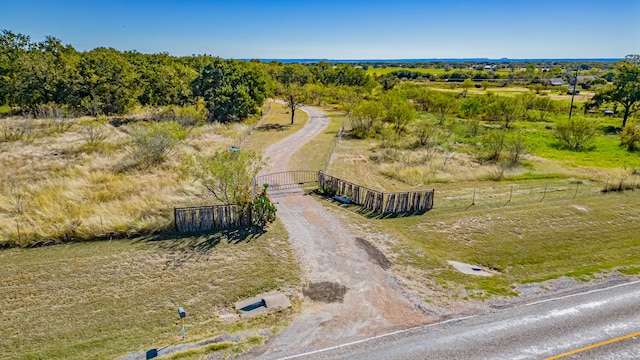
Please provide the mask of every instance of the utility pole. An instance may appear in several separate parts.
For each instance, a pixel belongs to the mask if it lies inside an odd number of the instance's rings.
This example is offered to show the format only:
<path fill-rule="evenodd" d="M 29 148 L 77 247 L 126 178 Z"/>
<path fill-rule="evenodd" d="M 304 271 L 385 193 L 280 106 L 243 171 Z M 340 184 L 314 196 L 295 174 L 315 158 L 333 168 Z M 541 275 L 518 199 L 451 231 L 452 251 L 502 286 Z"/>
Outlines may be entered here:
<path fill-rule="evenodd" d="M 576 91 L 576 89 L 578 81 L 577 76 L 578 78 L 578 67 L 577 65 L 575 72 L 575 80 L 573 86 L 571 102 L 569 116 L 569 120 L 571 119 L 573 107 L 574 99 Z"/>

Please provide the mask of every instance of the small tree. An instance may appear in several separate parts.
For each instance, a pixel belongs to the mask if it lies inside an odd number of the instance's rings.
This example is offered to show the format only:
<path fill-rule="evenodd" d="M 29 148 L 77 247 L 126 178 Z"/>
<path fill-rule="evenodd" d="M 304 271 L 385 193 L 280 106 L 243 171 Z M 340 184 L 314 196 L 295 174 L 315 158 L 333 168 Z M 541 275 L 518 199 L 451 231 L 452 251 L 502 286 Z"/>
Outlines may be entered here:
<path fill-rule="evenodd" d="M 562 142 L 568 149 L 576 151 L 586 149 L 597 134 L 597 129 L 594 123 L 584 117 L 578 116 L 574 116 L 569 120 L 560 121 L 556 124 L 555 133 L 556 138 Z"/>
<path fill-rule="evenodd" d="M 540 121 L 545 121 L 549 115 L 555 113 L 557 109 L 555 102 L 548 97 L 537 97 L 534 102 L 534 108 L 538 114 L 538 116 Z"/>
<path fill-rule="evenodd" d="M 506 128 L 508 128 L 511 123 L 521 118 L 525 110 L 521 103 L 518 99 L 502 96 L 497 96 L 495 97 L 491 97 L 491 101 L 485 107 L 486 111 L 485 113 L 488 119 L 494 121 L 499 121 L 504 122 Z"/>
<path fill-rule="evenodd" d="M 483 144 L 485 148 L 488 152 L 487 156 L 487 160 L 494 161 L 499 161 L 506 142 L 506 130 L 492 130 L 485 135 L 483 139 Z"/>
<path fill-rule="evenodd" d="M 464 92 L 465 96 L 467 92 L 467 91 L 475 86 L 475 85 L 474 81 L 470 78 L 466 78 L 461 84 L 460 87 L 463 88 Z"/>
<path fill-rule="evenodd" d="M 251 203 L 251 195 L 254 178 L 263 166 L 260 155 L 256 152 L 243 150 L 233 151 L 223 149 L 218 151 L 212 156 L 197 154 L 183 160 L 182 175 L 191 177 L 202 185 L 216 199 L 224 204 L 237 204 L 243 207 Z"/>
<path fill-rule="evenodd" d="M 439 121 L 439 125 L 443 125 L 449 116 L 456 112 L 458 105 L 457 99 L 452 95 L 448 93 L 438 92 L 436 93 L 432 93 L 429 99 L 429 110 L 435 114 Z"/>
<path fill-rule="evenodd" d="M 528 147 L 526 141 L 526 137 L 521 133 L 519 132 L 514 134 L 506 139 L 506 148 L 508 152 L 509 159 L 508 165 L 512 167 L 518 165 L 521 159 L 528 151 Z"/>
<path fill-rule="evenodd" d="M 352 109 L 350 119 L 353 135 L 358 138 L 366 138 L 375 134 L 380 127 L 382 119 L 386 116 L 384 106 L 380 103 L 376 101 L 363 101 Z"/>
<path fill-rule="evenodd" d="M 302 106 L 302 102 L 305 96 L 302 88 L 296 83 L 291 83 L 281 87 L 280 90 L 281 95 L 284 97 L 286 106 L 287 106 L 291 114 L 291 126 L 294 122 L 295 111 Z"/>

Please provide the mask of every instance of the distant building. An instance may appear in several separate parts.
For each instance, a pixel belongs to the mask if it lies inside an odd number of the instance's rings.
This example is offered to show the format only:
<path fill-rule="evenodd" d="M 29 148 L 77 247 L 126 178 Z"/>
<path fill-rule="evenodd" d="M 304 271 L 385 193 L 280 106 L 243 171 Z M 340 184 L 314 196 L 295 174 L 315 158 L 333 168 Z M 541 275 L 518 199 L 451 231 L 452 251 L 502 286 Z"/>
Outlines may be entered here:
<path fill-rule="evenodd" d="M 589 75 L 583 76 L 578 75 L 577 78 L 577 83 L 578 85 L 588 83 L 589 83 L 597 78 L 594 76 Z M 576 77 L 572 77 L 571 79 L 570 77 L 569 84 L 571 85 L 575 85 L 576 83 Z"/>
<path fill-rule="evenodd" d="M 604 113 L 605 116 L 608 117 L 613 117 L 614 113 L 612 110 L 605 110 Z"/>
<path fill-rule="evenodd" d="M 565 84 L 563 79 L 561 78 L 552 78 L 547 80 L 548 85 L 555 86 L 562 86 Z"/>
<path fill-rule="evenodd" d="M 490 65 L 485 65 L 483 69 L 488 71 L 492 70 L 494 66 Z"/>

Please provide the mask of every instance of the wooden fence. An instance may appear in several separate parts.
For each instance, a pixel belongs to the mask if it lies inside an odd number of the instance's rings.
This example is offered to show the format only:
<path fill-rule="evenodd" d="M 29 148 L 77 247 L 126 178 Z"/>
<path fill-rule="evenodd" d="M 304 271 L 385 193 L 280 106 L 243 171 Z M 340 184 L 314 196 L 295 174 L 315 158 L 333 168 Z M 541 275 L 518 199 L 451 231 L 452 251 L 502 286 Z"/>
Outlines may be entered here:
<path fill-rule="evenodd" d="M 175 230 L 178 232 L 196 232 L 229 229 L 243 227 L 252 225 L 252 211 L 248 209 L 242 212 L 237 205 L 219 205 L 215 206 L 209 206 L 178 208 L 174 208 Z"/>
<path fill-rule="evenodd" d="M 319 175 L 318 184 L 320 190 L 331 195 L 337 195 L 349 197 L 349 202 L 362 206 L 365 209 L 380 214 L 423 212 L 427 211 L 433 208 L 434 196 L 434 190 L 413 191 L 399 192 L 381 192 L 364 187 L 332 176 L 321 172 Z"/>

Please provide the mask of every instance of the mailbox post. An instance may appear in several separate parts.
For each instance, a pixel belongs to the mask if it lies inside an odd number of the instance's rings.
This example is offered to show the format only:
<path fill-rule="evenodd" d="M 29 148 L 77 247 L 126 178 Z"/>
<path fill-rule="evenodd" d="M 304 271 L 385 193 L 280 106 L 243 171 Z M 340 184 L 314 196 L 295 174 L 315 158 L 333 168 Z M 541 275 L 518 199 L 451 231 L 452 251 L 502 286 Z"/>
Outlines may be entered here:
<path fill-rule="evenodd" d="M 185 326 L 184 322 L 185 320 L 186 314 L 183 308 L 179 306 L 178 311 L 181 322 L 182 332 L 182 337 L 183 341 L 185 337 Z"/>

